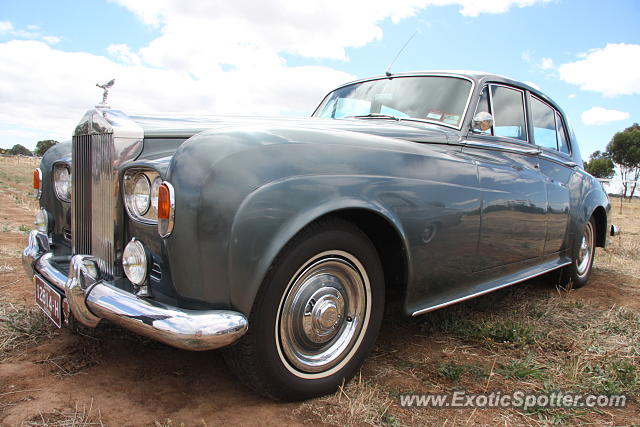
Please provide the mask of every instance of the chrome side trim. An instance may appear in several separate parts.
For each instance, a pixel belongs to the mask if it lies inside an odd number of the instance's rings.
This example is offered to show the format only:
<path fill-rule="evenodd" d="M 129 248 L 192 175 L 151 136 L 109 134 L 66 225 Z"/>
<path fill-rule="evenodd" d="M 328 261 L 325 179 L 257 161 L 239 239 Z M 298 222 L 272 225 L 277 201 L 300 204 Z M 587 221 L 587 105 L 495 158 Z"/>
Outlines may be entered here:
<path fill-rule="evenodd" d="M 572 168 L 576 167 L 579 165 L 571 160 L 564 160 L 550 155 L 543 152 L 541 152 L 539 156 L 543 159 Z"/>
<path fill-rule="evenodd" d="M 541 152 L 541 150 L 534 148 L 521 148 L 513 146 L 499 144 L 497 143 L 488 142 L 473 140 L 468 140 L 462 145 L 467 146 L 474 148 L 503 151 L 520 154 L 529 155 L 539 155 Z"/>
<path fill-rule="evenodd" d="M 550 268 L 542 270 L 530 275 L 508 282 L 499 285 L 495 287 L 478 292 L 443 303 L 421 309 L 412 313 L 412 317 L 413 317 L 432 311 L 442 308 L 477 297 L 500 289 L 525 281 L 571 264 L 572 262 L 568 261 L 557 264 Z"/>
<path fill-rule="evenodd" d="M 232 344 L 245 334 L 248 328 L 247 318 L 241 313 L 228 310 L 192 310 L 182 309 L 139 297 L 116 287 L 110 282 L 97 279 L 98 274 L 94 258 L 86 255 L 76 255 L 71 258 L 68 276 L 56 268 L 53 253 L 44 251 L 42 236 L 47 236 L 34 229 L 29 235 L 28 245 L 23 252 L 22 262 L 28 275 L 38 274 L 50 284 L 64 292 L 71 311 L 76 320 L 88 327 L 95 327 L 103 318 L 129 330 L 178 348 L 198 351 L 215 349 Z"/>

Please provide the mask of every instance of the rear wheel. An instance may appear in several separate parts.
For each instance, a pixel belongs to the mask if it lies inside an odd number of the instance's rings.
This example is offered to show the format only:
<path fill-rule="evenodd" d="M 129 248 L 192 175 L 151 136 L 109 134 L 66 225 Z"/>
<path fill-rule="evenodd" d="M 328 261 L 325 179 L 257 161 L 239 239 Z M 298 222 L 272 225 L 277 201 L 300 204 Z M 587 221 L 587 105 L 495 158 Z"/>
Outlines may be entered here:
<path fill-rule="evenodd" d="M 281 400 L 301 400 L 333 392 L 356 373 L 374 344 L 380 326 L 384 303 L 384 280 L 381 266 L 375 247 L 363 232 L 349 223 L 338 219 L 330 219 L 313 224 L 302 231 L 284 248 L 271 267 L 256 298 L 249 322 L 249 331 L 239 343 L 225 351 L 226 361 L 239 378 L 251 388 L 264 395 Z"/>
<path fill-rule="evenodd" d="M 595 220 L 592 216 L 589 221 L 585 223 L 581 235 L 574 244 L 572 252 L 572 263 L 563 269 L 562 276 L 562 283 L 568 285 L 571 283 L 571 288 L 579 288 L 585 285 L 588 281 L 591 274 L 595 254 L 596 238 L 596 229 Z"/>

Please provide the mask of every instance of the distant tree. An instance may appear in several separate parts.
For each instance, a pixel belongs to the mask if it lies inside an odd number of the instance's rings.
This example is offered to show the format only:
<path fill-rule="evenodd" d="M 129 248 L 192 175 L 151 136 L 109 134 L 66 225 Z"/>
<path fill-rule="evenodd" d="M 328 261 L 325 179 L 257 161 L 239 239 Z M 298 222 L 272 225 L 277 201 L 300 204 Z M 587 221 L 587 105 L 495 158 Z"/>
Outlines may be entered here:
<path fill-rule="evenodd" d="M 33 153 L 28 149 L 22 145 L 21 144 L 17 144 L 12 147 L 12 148 L 8 150 L 8 154 L 15 155 L 33 156 Z"/>
<path fill-rule="evenodd" d="M 8 152 L 7 154 L 8 150 L 3 148 L 0 148 L 0 155 L 8 154 Z"/>
<path fill-rule="evenodd" d="M 623 197 L 626 197 L 629 189 L 630 191 L 629 199 L 633 198 L 636 188 L 638 179 L 640 178 L 640 125 L 635 123 L 623 131 L 616 133 L 610 142 L 607 146 L 607 151 L 611 154 L 611 158 L 615 164 L 619 167 L 623 184 L 624 192 Z M 637 181 L 632 184 L 627 181 Z"/>
<path fill-rule="evenodd" d="M 59 141 L 51 140 L 42 140 L 37 142 L 36 148 L 33 153 L 37 156 L 43 156 L 46 151 L 53 146 L 59 143 L 57 142 Z"/>
<path fill-rule="evenodd" d="M 598 178 L 612 178 L 615 174 L 615 166 L 611 158 L 610 153 L 606 152 L 603 153 L 599 151 L 595 151 L 590 157 L 590 161 L 585 163 L 585 170 L 595 177 Z"/>

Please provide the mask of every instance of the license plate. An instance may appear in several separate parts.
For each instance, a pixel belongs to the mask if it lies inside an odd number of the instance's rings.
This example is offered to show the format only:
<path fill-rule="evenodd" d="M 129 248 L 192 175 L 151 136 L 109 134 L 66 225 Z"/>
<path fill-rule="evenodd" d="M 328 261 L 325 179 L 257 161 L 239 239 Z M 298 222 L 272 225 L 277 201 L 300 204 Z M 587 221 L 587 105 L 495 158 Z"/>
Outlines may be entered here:
<path fill-rule="evenodd" d="M 41 309 L 52 321 L 59 329 L 61 327 L 62 311 L 62 295 L 37 275 L 34 278 L 36 302 Z"/>

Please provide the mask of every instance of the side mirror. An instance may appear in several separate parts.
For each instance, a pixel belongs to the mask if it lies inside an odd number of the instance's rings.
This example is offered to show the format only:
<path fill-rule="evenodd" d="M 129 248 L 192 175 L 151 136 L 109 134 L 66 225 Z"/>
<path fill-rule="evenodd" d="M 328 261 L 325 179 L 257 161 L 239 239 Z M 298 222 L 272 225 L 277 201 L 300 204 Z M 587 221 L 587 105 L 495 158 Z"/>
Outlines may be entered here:
<path fill-rule="evenodd" d="M 493 126 L 494 122 L 494 118 L 490 113 L 482 111 L 478 113 L 473 117 L 472 124 L 472 132 L 484 133 L 490 130 Z"/>

